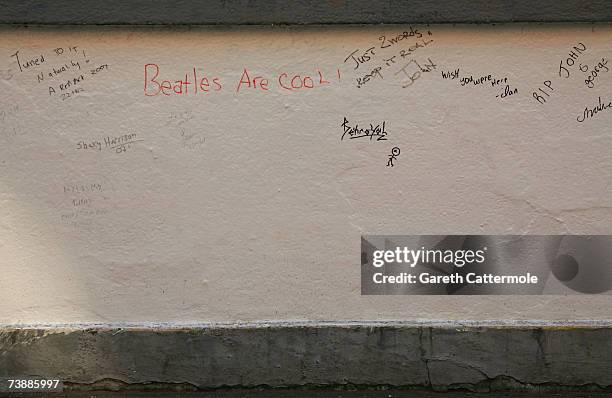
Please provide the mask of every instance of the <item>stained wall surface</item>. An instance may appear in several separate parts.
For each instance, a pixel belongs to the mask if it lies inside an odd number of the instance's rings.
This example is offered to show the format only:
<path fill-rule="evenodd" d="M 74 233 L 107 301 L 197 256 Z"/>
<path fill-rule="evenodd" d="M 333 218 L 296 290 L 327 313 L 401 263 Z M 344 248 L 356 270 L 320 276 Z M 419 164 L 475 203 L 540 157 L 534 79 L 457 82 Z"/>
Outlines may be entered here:
<path fill-rule="evenodd" d="M 269 320 L 610 319 L 610 296 L 360 296 L 360 236 L 368 234 L 610 234 L 612 163 L 611 106 L 612 27 L 589 25 L 516 25 L 160 28 L 126 27 L 2 27 L 0 38 L 0 322 L 7 324 L 63 322 L 224 322 Z M 353 127 L 374 129 L 376 136 L 356 137 Z M 401 150 L 392 167 L 387 166 L 394 146 Z"/>

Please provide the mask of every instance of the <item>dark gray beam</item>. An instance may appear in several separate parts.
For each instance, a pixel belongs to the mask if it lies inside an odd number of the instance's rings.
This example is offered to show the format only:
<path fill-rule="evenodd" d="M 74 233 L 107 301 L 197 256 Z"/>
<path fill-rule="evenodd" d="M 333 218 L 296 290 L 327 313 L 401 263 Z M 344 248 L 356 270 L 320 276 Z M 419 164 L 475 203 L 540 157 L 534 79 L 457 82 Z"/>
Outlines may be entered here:
<path fill-rule="evenodd" d="M 242 0 L 132 0 L 109 0 L 105 1 L 75 0 L 36 1 L 32 0 L 0 0 L 0 23 L 5 24 L 208 24 L 358 24 L 399 23 L 475 23 L 504 22 L 605 22 L 612 21 L 612 0 L 543 0 L 539 1 L 527 0 L 443 0 L 439 1 L 423 0 L 406 1 L 338 0 L 284 0 L 264 1 Z"/>

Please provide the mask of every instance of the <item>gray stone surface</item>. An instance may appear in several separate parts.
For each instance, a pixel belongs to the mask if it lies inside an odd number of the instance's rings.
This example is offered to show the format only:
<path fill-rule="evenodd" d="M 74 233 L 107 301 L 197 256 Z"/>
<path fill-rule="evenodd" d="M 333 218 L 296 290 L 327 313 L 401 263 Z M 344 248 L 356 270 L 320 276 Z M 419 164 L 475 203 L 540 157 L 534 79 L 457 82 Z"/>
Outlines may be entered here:
<path fill-rule="evenodd" d="M 93 329 L 33 328 L 4 329 L 0 331 L 0 377 L 33 376 L 57 377 L 65 381 L 68 391 L 165 389 L 185 391 L 203 389 L 267 387 L 271 388 L 334 387 L 373 388 L 383 386 L 391 388 L 418 388 L 437 391 L 464 389 L 470 391 L 579 391 L 612 392 L 612 328 L 599 326 L 456 326 L 392 324 L 384 325 L 328 324 L 290 325 L 278 325 L 243 327 L 216 326 L 185 328 L 97 328 Z"/>
<path fill-rule="evenodd" d="M 503 22 L 528 21 L 569 22 L 612 21 L 612 3 L 604 0 L 581 1 L 575 0 L 541 0 L 536 3 L 525 0 L 502 1 L 478 0 L 467 1 L 445 0 L 441 1 L 419 0 L 407 2 L 403 1 L 330 0 L 272 1 L 222 0 L 199 1 L 195 0 L 171 1 L 158 0 L 148 1 L 141 0 L 129 1 L 114 0 L 103 2 L 84 0 L 78 2 L 65 0 L 42 2 L 33 0 L 0 0 L 0 23 L 81 24 L 299 24 L 424 23 Z"/>

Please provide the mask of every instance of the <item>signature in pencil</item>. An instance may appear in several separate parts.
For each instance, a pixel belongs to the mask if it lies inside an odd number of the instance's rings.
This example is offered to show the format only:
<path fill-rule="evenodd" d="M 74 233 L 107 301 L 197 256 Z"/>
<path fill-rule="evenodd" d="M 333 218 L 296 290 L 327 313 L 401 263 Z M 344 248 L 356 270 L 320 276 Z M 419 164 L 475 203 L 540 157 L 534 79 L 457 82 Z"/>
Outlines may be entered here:
<path fill-rule="evenodd" d="M 138 138 L 136 133 L 131 133 L 115 137 L 105 137 L 104 140 L 105 146 L 106 148 L 114 150 L 118 153 L 126 152 L 127 148 L 130 148 L 132 144 L 144 141 L 144 140 Z"/>

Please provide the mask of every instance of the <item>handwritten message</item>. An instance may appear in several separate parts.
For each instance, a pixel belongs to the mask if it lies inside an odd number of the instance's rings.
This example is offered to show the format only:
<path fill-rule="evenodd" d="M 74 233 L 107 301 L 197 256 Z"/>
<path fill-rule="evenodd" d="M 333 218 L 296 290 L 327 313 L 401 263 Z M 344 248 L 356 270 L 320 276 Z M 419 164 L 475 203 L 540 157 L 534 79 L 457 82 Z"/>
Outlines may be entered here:
<path fill-rule="evenodd" d="M 65 47 L 57 47 L 49 51 L 34 55 L 26 55 L 21 49 L 10 55 L 17 64 L 20 74 L 30 75 L 34 74 L 37 83 L 45 87 L 49 96 L 58 98 L 62 101 L 70 99 L 85 91 L 84 82 L 91 80 L 102 72 L 109 69 L 109 64 L 96 64 L 88 58 L 84 49 L 73 45 Z"/>

